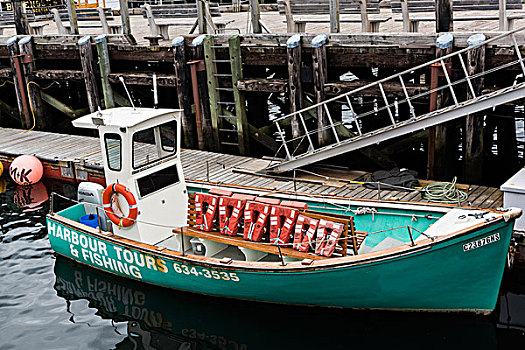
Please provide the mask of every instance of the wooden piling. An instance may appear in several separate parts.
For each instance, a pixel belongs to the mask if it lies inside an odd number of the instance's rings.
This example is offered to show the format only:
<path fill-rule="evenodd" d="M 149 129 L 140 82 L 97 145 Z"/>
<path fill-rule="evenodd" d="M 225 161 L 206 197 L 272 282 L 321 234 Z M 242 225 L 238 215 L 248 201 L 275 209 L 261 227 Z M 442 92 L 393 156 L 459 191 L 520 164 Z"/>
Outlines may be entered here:
<path fill-rule="evenodd" d="M 79 31 L 77 17 L 76 9 L 75 5 L 74 0 L 66 0 L 66 3 L 70 25 L 70 34 L 77 35 L 79 34 Z"/>
<path fill-rule="evenodd" d="M 323 34 L 318 35 L 312 40 L 311 45 L 313 49 L 313 61 L 314 91 L 315 103 L 322 103 L 325 99 L 325 92 L 324 88 L 327 78 L 327 73 L 326 44 L 328 39 L 327 35 Z M 329 121 L 322 105 L 317 107 L 318 141 L 319 146 L 323 146 L 330 143 L 330 136 Z"/>
<path fill-rule="evenodd" d="M 31 124 L 31 119 L 27 102 L 26 91 L 25 87 L 24 87 L 23 70 L 21 66 L 18 62 L 19 53 L 18 40 L 17 36 L 13 36 L 7 40 L 7 46 L 10 58 L 11 65 L 11 69 L 17 102 L 20 119 L 21 124 L 23 128 L 28 128 Z"/>
<path fill-rule="evenodd" d="M 128 4 L 128 0 L 119 0 L 120 8 L 120 12 L 122 28 L 122 33 L 127 39 L 131 44 L 136 44 L 136 41 L 131 32 L 131 28 L 129 14 Z"/>
<path fill-rule="evenodd" d="M 436 20 L 436 33 L 453 31 L 453 0 L 436 0 L 435 8 Z"/>
<path fill-rule="evenodd" d="M 499 0 L 499 30 L 502 31 L 509 31 L 507 19 L 506 4 L 506 0 Z"/>
<path fill-rule="evenodd" d="M 483 179 L 483 130 L 484 114 L 481 112 L 475 114 L 466 116 L 464 139 L 464 180 L 469 183 L 480 183 Z M 470 75 L 481 73 L 485 71 L 485 45 L 480 47 L 467 51 L 467 70 Z M 474 92 L 479 97 L 484 87 L 484 77 L 482 76 L 471 80 Z M 474 34 L 467 41 L 467 46 L 473 46 L 481 42 L 487 40 L 483 34 Z M 467 99 L 473 98 L 471 91 L 467 88 Z"/>
<path fill-rule="evenodd" d="M 429 128 L 428 133 L 428 144 L 427 179 L 438 179 L 445 180 L 452 177 L 451 171 L 453 167 L 451 163 L 453 156 L 456 152 L 453 148 L 455 144 L 453 137 L 452 139 L 454 121 L 449 123 L 445 123 Z M 448 33 L 440 35 L 436 41 L 436 59 L 452 53 L 454 45 L 454 37 L 452 33 Z M 443 108 L 449 96 L 448 88 L 430 94 L 430 105 L 429 112 Z M 439 77 L 443 75 L 443 69 L 440 64 L 432 67 L 430 88 L 435 90 L 439 85 Z M 449 64 L 449 60 L 444 63 Z"/>
<path fill-rule="evenodd" d="M 211 122 L 209 98 L 206 75 L 206 70 L 197 70 L 197 80 L 200 105 L 203 141 L 206 149 L 211 150 L 216 150 L 213 130 Z M 192 41 L 193 53 L 193 61 L 204 60 L 204 51 L 203 42 L 206 35 L 200 35 Z"/>
<path fill-rule="evenodd" d="M 16 1 L 11 2 L 13 10 L 13 13 L 16 31 L 17 35 L 27 35 L 31 34 L 30 29 L 29 23 L 26 14 L 24 10 L 24 2 L 20 0 Z"/>
<path fill-rule="evenodd" d="M 93 67 L 93 57 L 91 41 L 91 36 L 83 36 L 78 42 L 80 56 L 86 88 L 86 92 L 90 111 L 93 112 L 97 111 L 100 106 L 100 101 L 94 72 Z"/>
<path fill-rule="evenodd" d="M 253 33 L 262 33 L 262 29 L 260 23 L 260 14 L 259 1 L 257 0 L 249 0 L 250 11 L 250 15 L 252 30 Z"/>
<path fill-rule="evenodd" d="M 240 43 L 240 39 L 238 35 L 234 35 L 228 39 L 229 49 L 230 63 L 232 75 L 232 85 L 235 105 L 237 133 L 240 155 L 249 155 L 250 148 L 249 147 L 249 127 L 246 114 L 246 102 L 244 97 L 244 93 L 240 92 L 237 86 L 238 81 L 243 79 L 242 60 Z"/>
<path fill-rule="evenodd" d="M 216 59 L 215 54 L 215 50 L 211 47 L 215 45 L 213 36 L 209 35 L 203 39 L 204 58 L 206 67 L 206 71 L 208 92 L 208 96 L 207 100 L 209 104 L 210 118 L 215 150 L 220 152 L 221 148 L 219 133 L 219 129 L 222 129 L 222 124 L 219 117 L 223 108 L 219 103 L 221 102 L 220 94 L 217 76 L 217 68 L 215 62 Z"/>
<path fill-rule="evenodd" d="M 207 26 L 205 6 L 204 2 L 201 0 L 196 0 L 197 18 L 197 19 L 199 34 L 203 34 L 207 33 Z"/>
<path fill-rule="evenodd" d="M 303 104 L 303 100 L 301 76 L 301 53 L 302 55 L 301 35 L 295 34 L 288 39 L 287 44 L 288 69 L 289 87 L 289 92 L 290 114 L 302 109 Z M 292 117 L 291 125 L 292 129 L 292 138 L 297 138 L 302 134 L 299 116 L 297 114 Z"/>
<path fill-rule="evenodd" d="M 102 84 L 102 91 L 104 99 L 104 104 L 106 109 L 113 108 L 115 105 L 112 88 L 109 81 L 109 74 L 111 74 L 111 71 L 109 55 L 107 40 L 107 35 L 103 34 L 96 37 L 95 40 L 98 56 L 98 61 Z"/>
<path fill-rule="evenodd" d="M 191 104 L 191 81 L 188 72 L 185 43 L 184 37 L 179 36 L 173 39 L 172 43 L 175 73 L 175 77 L 177 92 L 177 96 L 179 108 L 183 109 L 183 115 L 181 120 L 182 128 L 182 139 L 184 147 L 189 148 L 195 147 L 196 130 L 195 129 L 195 121 L 192 117 Z"/>
<path fill-rule="evenodd" d="M 340 15 L 339 0 L 329 0 L 330 23 L 330 32 L 333 33 L 339 33 L 340 31 Z"/>
<path fill-rule="evenodd" d="M 18 44 L 22 60 L 21 64 L 24 72 L 24 81 L 26 90 L 28 93 L 29 108 L 31 113 L 32 125 L 41 130 L 45 128 L 48 124 L 41 97 L 39 85 L 33 80 L 34 71 L 36 70 L 33 46 L 33 38 L 30 36 L 26 36 L 20 40 Z"/>

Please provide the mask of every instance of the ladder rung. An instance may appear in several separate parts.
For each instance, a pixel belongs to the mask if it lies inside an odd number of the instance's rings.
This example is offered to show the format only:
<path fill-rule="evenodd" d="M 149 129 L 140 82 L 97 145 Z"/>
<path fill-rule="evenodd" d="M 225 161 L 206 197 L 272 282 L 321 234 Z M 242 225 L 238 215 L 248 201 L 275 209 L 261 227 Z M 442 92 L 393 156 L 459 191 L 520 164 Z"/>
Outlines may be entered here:
<path fill-rule="evenodd" d="M 235 102 L 227 102 L 219 101 L 216 103 L 223 105 L 235 105 Z"/>
<path fill-rule="evenodd" d="M 226 142 L 221 142 L 222 145 L 236 146 L 240 146 L 239 145 L 238 143 Z"/>
<path fill-rule="evenodd" d="M 214 49 L 219 48 L 224 48 L 225 46 L 216 45 L 213 45 L 210 47 Z"/>
<path fill-rule="evenodd" d="M 237 133 L 237 130 L 231 129 L 218 129 L 219 131 L 224 132 L 232 132 Z"/>
<path fill-rule="evenodd" d="M 217 60 L 212 60 L 212 62 L 217 63 L 230 63 L 230 60 L 225 60 L 215 59 Z"/>
<path fill-rule="evenodd" d="M 219 118 L 236 118 L 236 116 L 234 115 L 218 115 Z"/>
<path fill-rule="evenodd" d="M 233 88 L 222 88 L 218 87 L 217 89 L 216 87 L 216 90 L 223 91 L 233 91 Z"/>
<path fill-rule="evenodd" d="M 214 76 L 217 77 L 232 77 L 232 74 L 220 73 L 215 73 Z"/>

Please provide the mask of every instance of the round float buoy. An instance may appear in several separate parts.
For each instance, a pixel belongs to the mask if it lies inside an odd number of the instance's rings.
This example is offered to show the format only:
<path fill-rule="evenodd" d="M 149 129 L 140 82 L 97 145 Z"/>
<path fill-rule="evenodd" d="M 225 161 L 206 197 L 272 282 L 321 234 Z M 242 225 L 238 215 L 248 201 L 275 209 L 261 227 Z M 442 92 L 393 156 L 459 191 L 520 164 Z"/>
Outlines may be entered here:
<path fill-rule="evenodd" d="M 1 161 L 0 163 L 0 178 L 2 176 L 3 172 L 3 165 Z"/>
<path fill-rule="evenodd" d="M 11 177 L 17 184 L 22 185 L 29 185 L 37 183 L 42 178 L 43 172 L 43 168 L 42 164 L 39 159 L 34 156 L 30 155 L 21 155 L 14 160 L 11 164 L 9 169 L 9 173 Z"/>

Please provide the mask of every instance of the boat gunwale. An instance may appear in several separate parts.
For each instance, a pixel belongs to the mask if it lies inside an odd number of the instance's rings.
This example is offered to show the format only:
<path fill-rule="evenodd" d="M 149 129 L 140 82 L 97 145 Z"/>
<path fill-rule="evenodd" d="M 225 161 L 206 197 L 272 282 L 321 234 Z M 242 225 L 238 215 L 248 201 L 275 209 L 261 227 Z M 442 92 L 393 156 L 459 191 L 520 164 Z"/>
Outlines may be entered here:
<path fill-rule="evenodd" d="M 437 244 L 442 244 L 453 239 L 462 237 L 466 235 L 497 224 L 504 221 L 503 216 L 498 217 L 488 222 L 485 221 L 457 231 L 433 239 L 427 238 L 420 241 L 414 247 L 409 244 L 369 253 L 336 258 L 316 260 L 308 265 L 303 265 L 302 261 L 288 262 L 284 267 L 278 262 L 256 262 L 233 260 L 226 264 L 217 258 L 199 256 L 192 254 L 187 254 L 164 247 L 158 247 L 119 236 L 109 232 L 103 233 L 94 228 L 88 227 L 78 227 L 79 223 L 55 213 L 49 213 L 46 218 L 98 239 L 130 248 L 146 253 L 175 260 L 179 262 L 192 264 L 203 267 L 216 268 L 227 270 L 237 270 L 245 272 L 263 272 L 282 273 L 319 272 L 334 269 L 356 267 L 369 264 L 378 263 L 398 258 L 402 258 L 432 249 Z"/>

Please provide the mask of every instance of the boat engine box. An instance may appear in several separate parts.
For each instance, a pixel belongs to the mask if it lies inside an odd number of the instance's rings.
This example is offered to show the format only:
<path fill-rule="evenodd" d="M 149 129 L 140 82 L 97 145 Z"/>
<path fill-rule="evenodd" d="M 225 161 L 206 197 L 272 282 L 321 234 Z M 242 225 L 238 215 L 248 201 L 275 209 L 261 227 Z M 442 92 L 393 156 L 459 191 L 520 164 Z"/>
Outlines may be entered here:
<path fill-rule="evenodd" d="M 102 207 L 103 205 L 103 197 L 104 187 L 100 184 L 89 182 L 83 182 L 79 184 L 77 192 L 77 200 L 81 202 L 93 204 L 94 205 L 84 204 L 86 214 L 97 214 L 100 218 L 101 230 L 108 231 L 112 226 L 108 223 L 108 219 Z"/>
<path fill-rule="evenodd" d="M 521 208 L 525 213 L 525 167 L 519 171 L 503 184 L 500 188 L 504 193 L 503 207 L 507 208 L 512 207 L 516 207 Z M 525 215 L 523 215 L 517 219 L 515 223 L 514 230 L 525 231 Z"/>

